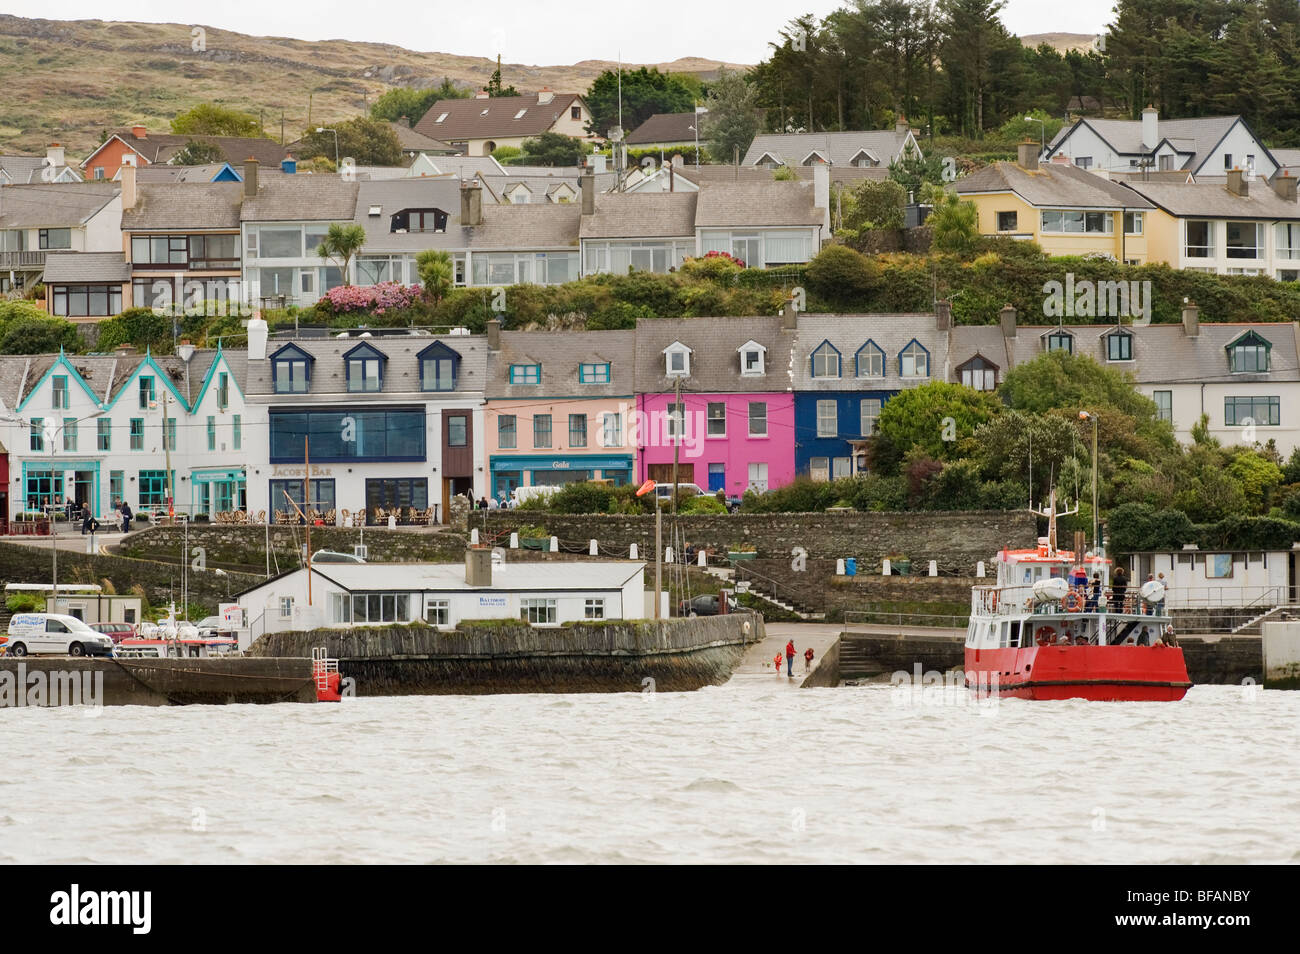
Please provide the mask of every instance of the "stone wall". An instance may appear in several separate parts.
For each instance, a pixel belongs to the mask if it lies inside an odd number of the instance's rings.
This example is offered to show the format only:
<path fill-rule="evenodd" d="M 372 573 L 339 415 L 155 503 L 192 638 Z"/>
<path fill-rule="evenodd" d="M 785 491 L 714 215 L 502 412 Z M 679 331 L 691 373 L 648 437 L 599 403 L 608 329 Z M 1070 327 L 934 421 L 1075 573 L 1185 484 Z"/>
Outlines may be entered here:
<path fill-rule="evenodd" d="M 768 590 L 764 583 L 775 581 L 775 595 L 789 598 L 802 607 L 824 613 L 829 621 L 843 621 L 845 611 L 888 610 L 939 616 L 965 615 L 970 604 L 971 587 L 981 581 L 972 576 L 879 576 L 879 564 L 866 569 L 859 563 L 856 576 L 836 575 L 836 561 L 808 559 L 802 572 L 793 568 L 791 559 L 757 559 L 737 563 L 737 579 L 744 580 L 752 572 L 755 589 Z M 962 620 L 941 622 L 945 626 L 962 626 Z M 917 625 L 941 621 L 929 621 L 917 618 Z"/>

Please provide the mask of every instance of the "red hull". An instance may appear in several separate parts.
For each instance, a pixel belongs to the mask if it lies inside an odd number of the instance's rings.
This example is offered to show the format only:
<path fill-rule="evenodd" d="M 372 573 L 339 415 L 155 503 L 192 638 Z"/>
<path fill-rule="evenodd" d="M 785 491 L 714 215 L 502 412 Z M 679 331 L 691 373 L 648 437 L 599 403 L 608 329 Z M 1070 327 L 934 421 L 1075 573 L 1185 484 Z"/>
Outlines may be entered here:
<path fill-rule="evenodd" d="M 999 649 L 965 649 L 966 684 L 981 695 L 988 695 L 995 686 L 998 695 L 1012 698 L 1045 699 L 1081 698 L 1097 701 L 1176 701 L 1182 699 L 1190 685 L 1182 649 L 1162 646 L 1148 647 L 1126 646 L 1049 646 Z"/>

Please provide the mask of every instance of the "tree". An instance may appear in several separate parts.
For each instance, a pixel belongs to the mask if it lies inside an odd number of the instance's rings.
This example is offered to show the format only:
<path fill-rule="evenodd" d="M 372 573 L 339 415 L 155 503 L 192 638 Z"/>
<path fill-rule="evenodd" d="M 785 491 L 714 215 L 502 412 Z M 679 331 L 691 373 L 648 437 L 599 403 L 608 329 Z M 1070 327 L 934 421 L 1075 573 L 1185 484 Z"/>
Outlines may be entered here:
<path fill-rule="evenodd" d="M 623 70 L 621 80 L 622 122 L 624 130 L 630 132 L 654 114 L 690 112 L 699 93 L 699 81 L 692 83 L 680 75 L 660 72 L 657 68 L 643 67 L 636 70 Z M 585 98 L 592 118 L 587 127 L 588 132 L 603 136 L 619 122 L 619 71 L 606 69 L 591 84 Z"/>
<path fill-rule="evenodd" d="M 933 247 L 938 251 L 964 255 L 970 255 L 979 246 L 978 210 L 972 202 L 962 200 L 954 193 L 945 193 L 942 201 L 936 203 L 928 222 L 932 232 Z"/>
<path fill-rule="evenodd" d="M 586 147 L 582 140 L 553 132 L 546 132 L 537 137 L 524 140 L 522 144 L 524 161 L 529 164 L 552 166 L 576 166 L 580 164 Z"/>
<path fill-rule="evenodd" d="M 809 286 L 814 293 L 835 303 L 847 303 L 864 298 L 876 288 L 880 279 L 880 269 L 878 265 L 856 251 L 843 245 L 827 245 L 809 262 L 806 273 Z"/>
<path fill-rule="evenodd" d="M 61 349 L 74 352 L 80 350 L 81 342 L 75 326 L 63 318 L 46 316 L 18 318 L 6 324 L 0 342 L 0 354 L 46 354 L 57 352 Z"/>
<path fill-rule="evenodd" d="M 393 122 L 405 120 L 412 126 L 419 122 L 432 106 L 442 99 L 467 98 L 470 93 L 455 86 L 449 78 L 445 77 L 440 85 L 422 89 L 407 87 L 395 87 L 384 92 L 370 108 L 370 118 L 378 121 Z"/>
<path fill-rule="evenodd" d="M 424 288 L 425 293 L 436 305 L 445 297 L 454 285 L 454 267 L 452 258 L 446 251 L 427 249 L 418 253 L 416 257 L 417 272 Z"/>
<path fill-rule="evenodd" d="M 318 253 L 322 259 L 335 261 L 339 264 L 345 286 L 350 284 L 349 263 L 364 245 L 367 237 L 363 225 L 332 223 L 329 227 L 327 234 L 318 247 Z"/>
<path fill-rule="evenodd" d="M 220 148 L 211 143 L 191 140 L 171 158 L 170 164 L 188 166 L 215 163 L 223 161 L 223 154 Z"/>
<path fill-rule="evenodd" d="M 709 152 L 716 162 L 731 163 L 737 152 L 743 158 L 759 129 L 758 109 L 755 91 L 741 74 L 729 70 L 720 68 L 717 80 L 711 86 L 707 102 L 708 112 L 701 119 L 701 138 L 709 141 Z"/>
<path fill-rule="evenodd" d="M 943 161 L 940 156 L 932 155 L 924 158 L 912 149 L 910 142 L 905 155 L 901 160 L 892 160 L 889 167 L 890 180 L 900 184 L 912 201 L 920 201 L 923 187 L 928 184 L 935 185 L 942 183 L 942 173 Z"/>
<path fill-rule="evenodd" d="M 903 186 L 891 179 L 879 180 L 863 180 L 848 193 L 843 225 L 847 229 L 856 231 L 866 229 L 898 229 L 904 226 L 904 206 L 907 196 Z"/>
<path fill-rule="evenodd" d="M 364 117 L 357 117 L 331 126 L 308 130 L 302 138 L 299 150 L 299 159 L 308 159 L 320 156 L 333 160 L 335 156 L 335 132 L 338 138 L 337 153 L 339 158 L 352 157 L 358 165 L 397 166 L 402 164 L 402 150 L 396 135 L 387 122 Z"/>
<path fill-rule="evenodd" d="M 171 132 L 181 135 L 213 135 L 247 137 L 264 137 L 264 132 L 256 117 L 251 114 L 209 103 L 201 103 L 178 115 L 171 122 Z"/>
<path fill-rule="evenodd" d="M 487 85 L 486 90 L 490 98 L 517 96 L 519 95 L 518 90 L 512 85 L 503 89 L 502 85 L 500 53 L 498 54 L 496 68 L 491 77 Z"/>
<path fill-rule="evenodd" d="M 1001 409 L 1001 403 L 991 394 L 944 381 L 934 381 L 901 392 L 885 402 L 878 419 L 871 454 L 873 465 L 886 474 L 894 473 L 903 457 L 914 451 L 936 461 L 955 460 L 974 450 L 974 434 L 978 428 L 994 418 Z"/>

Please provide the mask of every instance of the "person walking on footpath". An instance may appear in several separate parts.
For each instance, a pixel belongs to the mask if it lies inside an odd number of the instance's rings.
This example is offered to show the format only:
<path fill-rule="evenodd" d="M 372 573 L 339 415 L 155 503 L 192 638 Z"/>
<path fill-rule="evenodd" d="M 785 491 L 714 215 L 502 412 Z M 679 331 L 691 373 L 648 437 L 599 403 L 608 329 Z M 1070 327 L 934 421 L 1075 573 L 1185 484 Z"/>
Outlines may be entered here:
<path fill-rule="evenodd" d="M 121 509 L 122 530 L 123 534 L 129 533 L 130 523 L 133 515 L 128 503 L 124 499 Z"/>
<path fill-rule="evenodd" d="M 793 678 L 793 662 L 796 652 L 792 637 L 788 642 L 785 651 L 787 662 L 787 675 Z"/>
<path fill-rule="evenodd" d="M 774 664 L 775 670 L 779 676 L 780 675 L 782 658 L 780 651 L 774 657 Z"/>

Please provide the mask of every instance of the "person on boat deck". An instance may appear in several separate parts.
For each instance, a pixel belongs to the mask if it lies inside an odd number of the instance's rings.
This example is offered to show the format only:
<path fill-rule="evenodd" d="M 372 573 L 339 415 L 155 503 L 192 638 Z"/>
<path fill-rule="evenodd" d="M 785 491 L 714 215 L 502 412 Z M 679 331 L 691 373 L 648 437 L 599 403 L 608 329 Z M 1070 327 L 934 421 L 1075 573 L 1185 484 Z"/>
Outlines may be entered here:
<path fill-rule="evenodd" d="M 1085 612 L 1094 612 L 1098 609 L 1101 587 L 1101 580 L 1099 571 L 1094 573 L 1091 580 L 1088 585 L 1088 593 L 1085 605 Z"/>
<path fill-rule="evenodd" d="M 1151 615 L 1154 611 L 1154 604 L 1149 602 L 1145 602 L 1141 609 L 1142 614 L 1147 615 Z M 1145 582 L 1153 582 L 1155 579 L 1154 574 L 1149 573 Z"/>
<path fill-rule="evenodd" d="M 1160 572 L 1157 576 L 1157 580 L 1165 588 L 1159 601 L 1156 602 L 1153 609 L 1155 615 L 1160 616 L 1164 615 L 1166 599 L 1168 591 L 1168 585 L 1166 582 L 1164 573 Z"/>
<path fill-rule="evenodd" d="M 1072 632 L 1068 629 L 1064 629 L 1058 636 L 1057 641 L 1058 645 L 1070 645 L 1074 642 Z"/>
<path fill-rule="evenodd" d="M 1173 647 L 1177 647 L 1178 643 L 1173 625 L 1171 624 L 1166 627 L 1161 639 L 1166 646 Z"/>
<path fill-rule="evenodd" d="M 1070 570 L 1069 577 L 1069 584 L 1072 589 L 1082 590 L 1087 581 L 1087 577 L 1086 572 L 1081 565 L 1077 564 Z"/>
<path fill-rule="evenodd" d="M 1127 574 L 1122 565 L 1118 566 L 1112 578 L 1111 597 L 1111 606 L 1113 612 L 1123 612 L 1128 582 Z"/>
<path fill-rule="evenodd" d="M 1151 636 L 1147 627 L 1143 626 L 1136 640 L 1136 645 L 1141 646 L 1151 646 Z"/>

